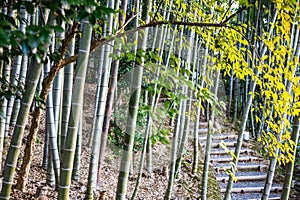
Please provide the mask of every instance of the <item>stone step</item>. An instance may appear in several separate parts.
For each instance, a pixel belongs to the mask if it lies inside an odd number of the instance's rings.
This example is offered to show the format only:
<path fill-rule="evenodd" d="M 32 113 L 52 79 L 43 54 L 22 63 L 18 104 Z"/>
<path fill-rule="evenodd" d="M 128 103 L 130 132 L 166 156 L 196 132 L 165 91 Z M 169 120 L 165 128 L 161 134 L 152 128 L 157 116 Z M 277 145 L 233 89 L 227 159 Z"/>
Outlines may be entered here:
<path fill-rule="evenodd" d="M 233 161 L 233 158 L 231 157 L 223 157 L 225 156 L 219 157 L 213 157 L 212 155 L 211 160 L 210 162 L 213 163 L 229 162 Z M 240 156 L 238 160 L 240 162 L 247 162 L 262 161 L 262 159 L 257 157 L 251 156 Z"/>
<path fill-rule="evenodd" d="M 239 171 L 264 171 L 268 169 L 268 166 L 264 164 L 252 164 L 242 165 L 238 164 L 237 169 Z M 232 166 L 228 164 L 227 164 L 222 166 L 223 165 L 214 166 L 214 168 L 217 173 L 224 172 L 224 170 L 228 170 L 232 168 Z"/>
<path fill-rule="evenodd" d="M 231 195 L 231 199 L 234 200 L 261 200 L 262 193 L 232 193 Z M 275 200 L 280 199 L 280 195 L 282 194 L 279 193 L 270 193 L 270 195 L 268 199 L 271 200 Z"/>
<path fill-rule="evenodd" d="M 199 122 L 199 126 L 204 127 L 208 127 L 208 122 Z"/>
<path fill-rule="evenodd" d="M 236 141 L 223 141 L 226 143 L 226 147 L 235 147 L 236 145 Z M 211 148 L 222 148 L 221 143 L 219 142 L 212 142 L 211 144 Z M 243 142 L 242 145 L 242 147 L 246 147 L 249 148 L 253 146 L 249 143 Z M 205 147 L 206 144 L 202 143 L 200 143 L 201 147 Z"/>
<path fill-rule="evenodd" d="M 268 200 L 280 200 L 281 198 L 281 196 L 276 196 L 278 197 L 269 197 Z M 261 198 L 255 198 L 253 199 L 248 199 L 251 200 L 261 200 Z"/>
<path fill-rule="evenodd" d="M 232 188 L 231 193 L 250 193 L 259 192 L 263 192 L 264 187 L 239 187 L 237 188 Z M 278 192 L 282 191 L 282 187 L 280 186 L 275 186 L 271 188 L 271 192 Z M 226 188 L 221 188 L 221 193 L 225 193 L 226 192 Z"/>
<path fill-rule="evenodd" d="M 267 174 L 265 172 L 267 171 L 268 167 L 265 163 L 263 158 L 259 158 L 253 149 L 251 149 L 252 145 L 250 141 L 243 141 L 241 150 L 240 151 L 240 156 L 238 160 L 237 171 L 235 175 L 237 182 L 233 183 L 233 187 L 231 193 L 231 199 L 261 199 L 263 189 Z M 233 167 L 228 163 L 232 162 L 233 158 L 221 147 L 221 142 L 225 143 L 227 148 L 232 152 L 234 152 L 236 146 L 238 135 L 234 134 L 226 133 L 221 133 L 221 134 L 216 131 L 212 136 L 211 149 L 211 158 L 210 163 L 216 172 L 217 174 L 216 179 L 221 189 L 221 193 L 224 193 L 226 191 L 226 187 L 229 177 L 229 175 L 225 173 L 225 170 L 231 169 Z M 207 122 L 201 122 L 198 130 L 199 134 L 199 143 L 204 150 L 205 150 L 207 134 L 208 130 L 208 126 Z M 282 191 L 282 187 L 279 183 L 274 183 L 269 197 L 270 200 L 280 199 L 280 192 Z"/>
<path fill-rule="evenodd" d="M 222 148 L 223 149 L 212 149 L 211 152 L 210 156 L 211 155 L 226 155 L 229 153 L 227 152 Z M 246 148 L 244 148 L 240 150 L 240 155 L 244 154 L 249 155 L 256 153 L 254 151 L 254 150 Z M 235 150 L 235 148 L 229 148 L 230 151 L 234 152 Z"/>
<path fill-rule="evenodd" d="M 199 134 L 204 134 L 208 133 L 208 128 L 199 128 L 198 131 Z M 215 133 L 217 130 L 215 127 L 214 129 Z"/>
<path fill-rule="evenodd" d="M 264 175 L 260 175 L 250 176 L 252 175 L 248 176 L 235 176 L 238 182 L 239 181 L 258 181 L 265 180 L 266 178 L 266 174 Z M 227 177 L 216 177 L 216 179 L 218 182 L 222 182 L 224 183 L 228 181 L 229 177 L 230 176 L 225 176 Z"/>
<path fill-rule="evenodd" d="M 238 181 L 233 183 L 232 188 L 232 193 L 262 193 L 263 189 L 265 185 L 265 180 L 258 180 L 256 181 Z M 272 185 L 271 193 L 280 193 L 282 189 L 282 185 L 278 183 L 274 182 Z M 221 189 L 221 192 L 226 190 L 227 184 L 227 182 L 218 182 Z M 255 198 L 257 197 L 252 197 Z M 249 173 L 251 173 L 250 171 Z"/>
<path fill-rule="evenodd" d="M 218 140 L 223 140 L 232 139 L 236 139 L 238 136 L 239 135 L 227 134 L 226 133 L 220 134 L 217 133 L 213 135 L 212 138 L 213 141 Z M 199 139 L 199 141 L 206 141 L 207 137 L 205 134 L 204 136 L 200 136 Z M 204 132 L 207 133 L 207 132 L 208 131 Z"/>

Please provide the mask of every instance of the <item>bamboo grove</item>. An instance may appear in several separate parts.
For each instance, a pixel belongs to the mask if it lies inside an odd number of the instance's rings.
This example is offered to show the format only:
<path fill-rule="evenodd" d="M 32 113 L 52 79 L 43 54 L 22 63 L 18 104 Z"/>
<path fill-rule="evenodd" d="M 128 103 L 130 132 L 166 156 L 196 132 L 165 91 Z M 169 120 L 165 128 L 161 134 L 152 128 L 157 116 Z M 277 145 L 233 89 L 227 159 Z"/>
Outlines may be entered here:
<path fill-rule="evenodd" d="M 224 199 L 229 199 L 240 150 L 244 131 L 250 131 L 252 137 L 263 145 L 265 154 L 271 159 L 262 199 L 268 199 L 276 165 L 286 165 L 286 172 L 281 199 L 288 199 L 299 136 L 300 88 L 299 64 L 300 48 L 299 31 L 300 13 L 298 0 L 250 1 L 186 1 L 182 0 L 140 1 L 113 1 L 78 0 L 42 1 L 2 1 L 0 16 L 1 115 L 0 122 L 0 162 L 3 173 L 0 199 L 10 199 L 14 188 L 25 191 L 34 154 L 37 137 L 43 118 L 47 121 L 43 137 L 43 160 L 40 164 L 45 170 L 47 184 L 57 191 L 59 199 L 70 199 L 71 180 L 79 181 L 83 151 L 88 151 L 90 160 L 85 185 L 85 199 L 93 199 L 96 190 L 100 190 L 106 146 L 111 140 L 110 130 L 120 127 L 122 148 L 118 181 L 114 194 L 116 199 L 137 198 L 143 170 L 151 174 L 154 167 L 152 153 L 157 141 L 171 148 L 168 162 L 168 181 L 164 194 L 159 195 L 165 199 L 171 199 L 175 181 L 181 172 L 182 164 L 188 142 L 194 145 L 192 165 L 192 173 L 202 175 L 201 199 L 207 199 L 210 144 L 216 122 L 221 114 L 236 125 L 239 134 L 235 151 L 230 153 L 234 158 Z M 95 82 L 95 100 L 90 129 L 84 132 L 83 124 L 86 82 L 90 74 Z M 204 161 L 199 163 L 198 129 L 200 117 L 205 111 L 209 126 Z M 140 136 L 140 161 L 137 165 L 132 162 L 138 136 Z M 134 191 L 127 190 L 133 167 L 138 175 Z M 118 100 L 123 98 L 124 103 L 119 107 Z M 169 123 L 172 129 L 163 128 Z M 224 87 L 219 88 L 222 79 Z M 203 164 L 203 172 L 198 166 Z M 88 136 L 89 142 L 83 142 Z"/>

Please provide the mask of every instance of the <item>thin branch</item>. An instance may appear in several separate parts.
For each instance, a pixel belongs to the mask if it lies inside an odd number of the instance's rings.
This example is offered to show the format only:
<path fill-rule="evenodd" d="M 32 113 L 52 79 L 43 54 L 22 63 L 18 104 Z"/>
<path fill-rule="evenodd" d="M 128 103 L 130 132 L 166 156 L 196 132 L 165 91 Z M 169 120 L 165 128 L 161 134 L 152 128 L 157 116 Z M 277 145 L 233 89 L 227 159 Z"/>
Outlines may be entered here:
<path fill-rule="evenodd" d="M 76 55 L 68 57 L 62 60 L 63 61 L 59 64 L 61 64 L 61 68 L 62 68 L 67 65 L 76 61 L 78 57 L 78 54 L 76 54 Z"/>
<path fill-rule="evenodd" d="M 231 8 L 232 4 L 232 2 L 230 2 L 230 5 L 224 14 L 221 21 L 223 21 L 227 14 Z"/>
<path fill-rule="evenodd" d="M 118 32 L 121 32 L 121 30 L 124 30 L 127 25 L 136 17 L 138 17 L 136 16 L 142 12 L 139 12 L 133 15 L 119 28 Z"/>
<path fill-rule="evenodd" d="M 46 77 L 44 79 L 42 83 L 43 87 L 43 89 L 41 93 L 41 96 L 43 100 L 47 100 L 46 99 L 48 92 L 48 83 L 49 81 L 52 82 L 60 69 L 66 65 L 62 65 L 62 63 L 66 60 L 62 58 L 60 58 L 57 63 L 56 63 L 51 67 L 50 71 Z M 76 33 L 79 25 L 78 23 L 74 23 L 69 29 L 67 33 L 66 32 L 66 37 L 63 39 L 59 48 L 59 51 L 60 55 L 65 55 L 68 46 L 70 42 Z"/>
<path fill-rule="evenodd" d="M 155 21 L 145 24 L 133 29 L 122 32 L 122 28 L 118 30 L 116 34 L 108 37 L 99 39 L 93 42 L 91 46 L 90 51 L 92 51 L 96 49 L 99 45 L 102 45 L 110 42 L 119 37 L 123 37 L 129 34 L 131 34 L 149 27 L 153 27 L 163 25 L 169 24 L 170 25 L 189 26 L 198 27 L 213 27 L 217 28 L 224 27 L 228 27 L 227 22 L 232 18 L 241 12 L 246 8 L 246 6 L 242 6 L 238 11 L 234 13 L 223 21 L 224 22 L 218 23 L 197 22 L 193 22 L 173 21 Z M 61 63 L 61 67 L 63 67 L 71 63 L 76 61 L 78 55 L 76 55 L 63 59 Z"/>
<path fill-rule="evenodd" d="M 161 25 L 167 25 L 165 24 L 173 25 L 186 26 L 203 27 L 223 27 L 226 25 L 223 23 L 216 23 L 198 22 L 194 22 L 176 21 L 156 21 L 143 25 L 142 25 L 136 29 L 143 29 L 149 27 L 153 27 Z"/>
<path fill-rule="evenodd" d="M 254 51 L 257 57 L 262 64 L 262 60 L 258 51 L 254 44 L 252 43 L 251 42 L 247 37 L 247 36 L 242 33 L 239 31 L 234 27 L 229 27 L 229 28 L 234 30 L 239 34 L 246 40 L 247 40 L 248 44 L 251 48 L 253 48 Z"/>
<path fill-rule="evenodd" d="M 150 20 L 150 22 L 154 21 L 156 18 L 158 14 L 158 12 L 161 6 L 162 6 L 163 0 L 161 0 L 158 5 L 156 11 L 152 20 Z"/>
<path fill-rule="evenodd" d="M 123 37 L 129 34 L 131 34 L 149 27 L 153 27 L 163 25 L 169 24 L 172 25 L 193 26 L 200 27 L 227 27 L 227 25 L 225 24 L 216 23 L 196 22 L 191 22 L 173 21 L 158 21 L 154 22 L 151 22 L 133 29 L 125 31 L 126 32 L 119 32 L 122 30 L 118 30 L 118 32 L 114 35 L 109 36 L 109 37 L 99 39 L 94 41 L 91 45 L 90 51 L 91 51 L 95 50 L 98 46 L 106 44 L 112 41 L 116 38 L 121 37 Z M 66 58 L 62 60 L 61 64 L 61 68 L 71 63 L 76 61 L 78 55 L 74 55 Z"/>
<path fill-rule="evenodd" d="M 228 17 L 223 21 L 222 20 L 221 24 L 225 24 L 226 23 L 237 15 L 243 11 L 248 7 L 245 6 L 243 6 L 240 8 L 234 13 Z"/>

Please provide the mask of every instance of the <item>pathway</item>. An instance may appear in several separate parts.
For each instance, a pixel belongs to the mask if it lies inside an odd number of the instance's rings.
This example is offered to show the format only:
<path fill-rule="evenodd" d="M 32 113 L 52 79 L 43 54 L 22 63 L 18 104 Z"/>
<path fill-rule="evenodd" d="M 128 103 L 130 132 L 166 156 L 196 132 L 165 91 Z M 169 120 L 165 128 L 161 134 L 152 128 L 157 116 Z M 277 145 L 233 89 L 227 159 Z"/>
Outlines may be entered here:
<path fill-rule="evenodd" d="M 262 192 L 264 185 L 267 173 L 268 166 L 267 161 L 260 157 L 258 155 L 252 148 L 250 142 L 244 141 L 242 146 L 238 164 L 237 169 L 236 177 L 238 181 L 233 184 L 232 195 L 232 200 L 236 200 L 261 199 Z M 225 192 L 228 179 L 228 175 L 225 171 L 226 169 L 230 169 L 231 167 L 230 163 L 232 159 L 225 151 L 220 144 L 222 140 L 226 143 L 227 148 L 234 152 L 237 136 L 238 135 L 225 133 L 219 134 L 220 133 L 215 133 L 212 140 L 211 157 L 211 166 L 215 169 L 216 173 L 216 178 L 219 184 L 222 194 L 226 193 Z M 201 122 L 199 132 L 199 141 L 202 147 L 203 151 L 205 151 L 206 138 L 207 128 L 207 123 Z M 269 200 L 280 199 L 280 193 L 282 188 L 280 184 L 273 183 Z"/>

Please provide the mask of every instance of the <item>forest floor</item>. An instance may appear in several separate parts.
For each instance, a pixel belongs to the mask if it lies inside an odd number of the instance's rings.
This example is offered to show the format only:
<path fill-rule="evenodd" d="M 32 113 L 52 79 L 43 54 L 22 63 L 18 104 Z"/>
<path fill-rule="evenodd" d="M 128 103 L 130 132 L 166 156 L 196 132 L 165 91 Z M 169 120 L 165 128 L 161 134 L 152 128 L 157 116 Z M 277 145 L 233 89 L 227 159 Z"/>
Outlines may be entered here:
<path fill-rule="evenodd" d="M 42 117 L 40 126 L 37 138 L 26 191 L 22 192 L 13 188 L 13 199 L 22 199 L 26 200 L 33 199 L 57 199 L 57 190 L 46 185 L 46 179 L 47 171 L 42 167 L 45 129 L 45 117 Z M 153 173 L 142 177 L 142 179 L 138 194 L 137 199 L 163 199 L 167 187 L 168 177 L 163 171 L 168 165 L 171 151 L 170 147 L 157 142 L 153 149 Z M 83 131 L 82 153 L 79 180 L 78 182 L 73 181 L 70 190 L 70 195 L 71 199 L 84 199 L 87 181 L 91 150 L 87 146 L 88 140 L 92 127 L 92 117 L 94 102 L 94 96 L 96 88 L 94 84 L 87 84 L 85 93 L 84 104 Z M 172 194 L 173 199 L 200 199 L 201 178 L 201 174 L 192 174 L 192 159 L 193 145 L 190 143 L 183 159 L 181 172 L 179 177 L 175 180 L 174 187 Z M 108 144 L 105 160 L 102 173 L 101 185 L 94 195 L 95 199 L 101 199 L 100 196 L 105 193 L 106 199 L 115 199 L 115 195 L 119 171 L 121 154 L 121 150 L 112 144 Z M 209 176 L 209 186 L 208 191 L 209 199 L 221 199 L 221 195 L 214 175 L 215 171 L 210 171 Z M 140 152 L 134 154 L 136 166 L 128 184 L 127 197 L 130 198 L 134 190 L 137 174 L 138 165 L 140 157 Z M 20 168 L 25 144 L 24 142 L 20 152 L 21 153 L 18 164 Z M 203 163 L 200 158 L 199 165 L 199 170 L 201 173 Z M 25 134 L 25 138 L 29 130 L 29 125 L 28 123 Z M 16 184 L 17 175 L 14 180 Z M 0 183 L 3 182 L 1 178 Z"/>
<path fill-rule="evenodd" d="M 38 134 L 28 182 L 25 193 L 14 189 L 13 192 L 13 199 L 41 199 L 57 199 L 57 193 L 54 188 L 47 186 L 46 181 L 46 176 L 47 172 L 42 168 L 45 127 L 45 117 L 41 122 Z M 147 200 L 156 199 L 163 199 L 166 190 L 168 178 L 163 171 L 168 165 L 171 151 L 168 146 L 159 143 L 153 147 L 153 172 L 151 175 L 143 176 L 140 187 L 137 199 L 143 199 Z M 85 94 L 84 114 L 83 123 L 83 140 L 79 182 L 72 182 L 71 189 L 71 199 L 84 199 L 87 182 L 90 154 L 91 150 L 87 146 L 89 135 L 91 131 L 94 100 L 94 96 L 96 89 L 94 84 L 87 84 Z M 175 181 L 172 196 L 173 199 L 200 199 L 201 185 L 201 174 L 192 174 L 192 168 L 193 146 L 190 141 L 183 159 L 182 170 L 179 177 Z M 115 195 L 119 171 L 121 153 L 120 149 L 108 144 L 105 160 L 102 172 L 102 176 L 100 188 L 94 195 L 96 199 L 100 199 L 101 194 L 106 194 L 106 199 L 115 199 Z M 216 200 L 221 198 L 218 184 L 216 181 L 214 171 L 210 171 L 209 176 L 208 199 Z M 137 175 L 138 164 L 135 164 L 134 173 L 130 178 L 127 193 L 129 199 L 133 192 Z M 135 163 L 139 163 L 140 153 L 135 153 Z M 202 172 L 202 165 L 201 156 L 199 164 L 199 171 Z M 300 174 L 299 166 L 296 166 L 296 170 L 299 170 L 296 174 Z M 20 156 L 18 166 L 19 168 L 22 160 Z M 21 157 L 22 156 L 25 144 L 21 150 Z"/>

